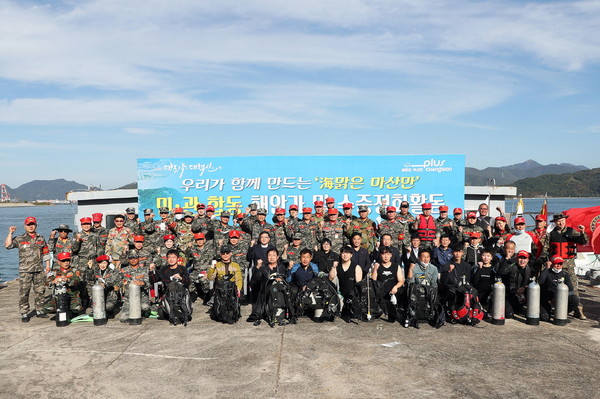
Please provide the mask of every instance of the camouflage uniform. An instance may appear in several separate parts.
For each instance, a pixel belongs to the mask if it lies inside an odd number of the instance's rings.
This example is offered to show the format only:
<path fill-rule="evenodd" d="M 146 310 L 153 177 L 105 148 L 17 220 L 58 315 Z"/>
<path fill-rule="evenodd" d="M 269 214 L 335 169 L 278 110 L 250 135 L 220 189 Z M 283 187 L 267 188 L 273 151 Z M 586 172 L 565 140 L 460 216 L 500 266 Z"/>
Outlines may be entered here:
<path fill-rule="evenodd" d="M 485 238 L 484 230 L 478 225 L 476 224 L 471 224 L 467 223 L 464 227 L 463 225 L 462 240 L 464 242 L 468 242 L 469 238 L 470 237 L 475 234 L 479 233 L 480 236 L 483 241 Z"/>
<path fill-rule="evenodd" d="M 194 240 L 193 225 L 192 223 L 186 223 L 184 220 L 177 222 L 176 227 L 175 225 L 176 242 L 181 250 L 184 252 L 194 244 Z"/>
<path fill-rule="evenodd" d="M 314 213 L 312 219 L 313 221 L 318 224 L 325 221 L 325 214 L 321 213 Z"/>
<path fill-rule="evenodd" d="M 203 292 L 208 294 L 209 290 L 209 282 L 206 278 L 206 273 L 210 267 L 215 257 L 215 251 L 213 246 L 205 244 L 201 249 L 197 244 L 195 244 L 187 250 L 187 257 L 192 261 L 192 268 L 189 274 L 190 279 L 192 283 L 189 288 L 192 293 L 197 289 L 196 284 L 200 284 Z"/>
<path fill-rule="evenodd" d="M 406 248 L 410 247 L 411 231 L 411 227 L 415 220 L 415 217 L 409 212 L 406 214 L 398 213 L 396 219 L 403 225 L 404 237 L 403 243 Z"/>
<path fill-rule="evenodd" d="M 376 225 L 374 221 L 369 218 L 363 219 L 359 218 L 349 223 L 346 234 L 350 238 L 354 232 L 360 232 L 362 240 L 361 246 L 366 249 L 367 249 L 370 254 L 375 249 L 376 241 Z"/>
<path fill-rule="evenodd" d="M 73 248 L 76 244 L 76 240 L 72 237 L 68 237 L 64 240 L 59 237 L 51 237 L 48 241 L 48 248 L 51 253 L 53 253 L 53 261 L 55 270 L 58 266 L 58 261 L 57 256 L 59 253 L 66 252 L 73 254 Z M 73 264 L 78 264 L 78 260 L 76 258 L 72 259 Z"/>
<path fill-rule="evenodd" d="M 67 292 L 70 298 L 70 311 L 76 314 L 82 311 L 82 305 L 79 288 L 82 282 L 81 273 L 77 270 L 71 268 L 64 270 L 60 268 L 48 277 L 48 284 L 52 284 L 52 282 L 55 278 L 62 277 L 66 278 L 67 282 Z M 56 299 L 53 295 L 43 308 L 45 313 L 56 313 Z"/>
<path fill-rule="evenodd" d="M 208 240 L 213 238 L 213 220 L 206 216 L 201 217 L 196 217 L 192 223 L 192 229 L 193 233 L 203 232 Z"/>
<path fill-rule="evenodd" d="M 107 312 L 112 312 L 116 307 L 119 301 L 119 295 L 120 289 L 123 279 L 122 273 L 112 265 L 109 265 L 103 272 L 97 265 L 92 268 L 88 268 L 85 273 L 85 279 L 87 284 L 88 296 L 93 299 L 92 292 L 92 287 L 98 282 L 104 283 L 105 287 L 105 307 Z"/>
<path fill-rule="evenodd" d="M 261 223 L 257 220 L 251 224 L 251 238 L 254 243 L 257 243 L 260 235 L 263 231 L 268 232 L 272 243 L 275 243 L 275 230 L 274 226 L 270 224 L 265 221 Z"/>
<path fill-rule="evenodd" d="M 124 223 L 124 227 L 125 227 L 129 228 L 132 233 L 132 234 L 137 235 L 141 234 L 140 224 L 136 218 L 132 219 L 129 219 L 126 215 Z"/>
<path fill-rule="evenodd" d="M 129 248 L 129 245 L 132 240 L 133 236 L 129 228 L 125 227 L 118 229 L 116 227 L 110 229 L 108 234 L 108 238 L 106 243 L 105 250 L 106 254 L 110 256 L 113 261 L 120 261 Z M 123 258 L 124 261 L 127 258 Z"/>
<path fill-rule="evenodd" d="M 452 238 L 454 234 L 454 222 L 449 218 L 448 217 L 444 218 L 438 217 L 435 221 L 437 229 L 437 232 L 441 235 L 448 235 L 452 240 Z"/>
<path fill-rule="evenodd" d="M 42 311 L 44 306 L 44 296 L 46 284 L 46 280 L 41 261 L 50 259 L 49 251 L 44 237 L 36 233 L 32 238 L 27 232 L 13 238 L 10 245 L 6 249 L 19 248 L 19 307 L 21 315 L 29 313 L 29 295 L 32 285 L 35 295 L 35 307 L 36 311 Z"/>
<path fill-rule="evenodd" d="M 295 247 L 292 245 L 288 246 L 286 253 L 287 260 L 289 263 L 289 265 L 293 265 L 300 262 L 300 254 L 302 247 L 303 249 L 302 243 L 299 247 Z"/>
<path fill-rule="evenodd" d="M 278 222 L 274 224 L 274 233 L 275 239 L 274 244 L 278 251 L 280 255 L 283 254 L 285 246 L 289 243 L 288 236 L 287 226 L 286 226 L 285 222 Z"/>
<path fill-rule="evenodd" d="M 140 231 L 142 236 L 143 234 L 145 241 L 146 245 L 153 247 L 155 250 L 159 245 L 161 240 L 164 235 L 165 234 L 161 235 L 159 230 L 157 227 L 158 222 L 154 220 L 146 220 L 140 223 Z"/>
<path fill-rule="evenodd" d="M 121 271 L 123 278 L 122 282 L 123 296 L 124 299 L 120 317 L 121 321 L 127 320 L 129 316 L 129 309 L 128 286 L 130 284 L 134 281 L 140 281 L 144 284 L 141 287 L 141 305 L 142 313 L 148 312 L 150 308 L 149 299 L 149 284 L 150 286 L 148 268 L 139 266 L 135 267 L 129 265 L 122 269 Z"/>
<path fill-rule="evenodd" d="M 341 221 L 337 220 L 335 221 L 325 221 L 320 228 L 319 233 L 319 241 L 321 241 L 325 238 L 330 239 L 332 246 L 332 251 L 339 253 L 344 243 L 344 235 L 345 223 Z"/>
<path fill-rule="evenodd" d="M 81 231 L 79 239 L 75 239 L 72 249 L 76 259 L 72 266 L 82 273 L 89 268 L 89 262 L 94 262 L 97 256 L 101 255 L 104 251 L 104 249 L 100 242 L 100 238 L 97 233 Z"/>
<path fill-rule="evenodd" d="M 294 225 L 294 234 L 299 233 L 302 237 L 302 243 L 301 247 L 311 249 L 309 250 L 315 251 L 318 245 L 317 235 L 319 228 L 318 224 L 312 220 L 305 220 L 303 219 Z"/>
<path fill-rule="evenodd" d="M 134 253 L 138 256 L 140 265 L 145 267 L 149 267 L 151 263 L 157 264 L 157 252 L 153 248 L 149 248 L 144 245 L 141 249 L 132 248 L 128 250 L 124 258 L 122 265 L 123 266 L 128 264 L 128 254 Z"/>
<path fill-rule="evenodd" d="M 99 236 L 100 242 L 103 247 L 105 246 L 108 238 L 108 231 L 109 230 L 102 226 L 99 228 L 92 227 L 91 231 L 95 233 Z"/>
<path fill-rule="evenodd" d="M 156 271 L 167 264 L 166 254 L 170 250 L 174 250 L 178 251 L 178 257 L 183 257 L 185 260 L 187 257 L 186 253 L 181 250 L 176 243 L 172 248 L 167 248 L 164 244 L 159 248 L 155 257 Z M 209 244 L 204 244 L 207 245 Z"/>
<path fill-rule="evenodd" d="M 396 219 L 393 220 L 382 220 L 378 227 L 378 233 L 380 238 L 384 234 L 389 234 L 391 237 L 392 245 L 400 249 L 404 241 L 406 224 L 402 223 Z"/>
<path fill-rule="evenodd" d="M 213 224 L 212 229 L 214 240 L 213 244 L 215 251 L 218 251 L 223 244 L 226 243 L 229 237 L 229 232 L 235 229 L 230 224 L 224 224 L 219 221 L 215 221 L 217 222 Z"/>

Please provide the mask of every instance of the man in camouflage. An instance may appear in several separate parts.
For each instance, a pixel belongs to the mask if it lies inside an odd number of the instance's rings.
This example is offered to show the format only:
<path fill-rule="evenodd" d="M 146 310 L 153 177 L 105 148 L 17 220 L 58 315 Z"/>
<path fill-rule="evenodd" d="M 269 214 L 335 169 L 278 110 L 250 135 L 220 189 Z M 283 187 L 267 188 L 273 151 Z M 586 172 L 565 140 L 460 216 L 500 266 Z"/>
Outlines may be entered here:
<path fill-rule="evenodd" d="M 193 215 L 191 211 L 185 211 L 183 215 L 183 219 L 177 222 L 175 228 L 177 239 L 177 243 L 179 248 L 184 252 L 193 245 L 194 240 L 193 225 Z"/>
<path fill-rule="evenodd" d="M 115 227 L 110 229 L 108 233 L 108 237 L 105 248 L 106 254 L 110 256 L 115 266 L 120 269 L 121 258 L 125 256 L 129 247 L 129 245 L 132 240 L 133 236 L 129 228 L 124 226 L 124 217 L 121 215 L 117 215 L 114 219 Z"/>
<path fill-rule="evenodd" d="M 155 235 L 153 245 L 158 250 L 163 244 L 163 238 L 165 235 L 174 234 L 174 229 L 176 225 L 171 214 L 170 213 L 169 209 L 165 207 L 161 207 L 159 210 L 159 215 L 160 219 L 155 223 L 155 227 L 157 231 Z M 173 226 L 173 228 L 170 227 Z"/>
<path fill-rule="evenodd" d="M 35 217 L 27 217 L 24 223 L 25 233 L 18 236 L 12 237 L 16 230 L 16 226 L 10 226 L 4 245 L 6 249 L 19 248 L 19 308 L 23 322 L 28 322 L 30 318 L 29 294 L 32 286 L 35 294 L 35 305 L 36 315 L 43 318 L 46 314 L 43 312 L 46 275 L 50 270 L 50 256 L 48 247 L 44 238 L 36 232 L 37 224 Z M 45 273 L 42 265 L 43 261 L 45 264 Z"/>
<path fill-rule="evenodd" d="M 346 224 L 338 219 L 339 211 L 335 208 L 329 208 L 327 211 L 327 220 L 320 224 L 319 237 L 318 237 L 320 242 L 326 238 L 330 240 L 333 251 L 339 254 L 344 242 L 344 232 Z"/>
<path fill-rule="evenodd" d="M 105 306 L 107 314 L 112 316 L 117 308 L 119 298 L 118 294 L 123 280 L 123 274 L 111 264 L 108 255 L 100 255 L 95 260 L 96 265 L 86 270 L 84 274 L 87 284 L 88 296 L 93 299 L 92 288 L 95 284 L 98 284 L 104 288 Z"/>
<path fill-rule="evenodd" d="M 256 222 L 255 220 L 250 226 L 251 228 L 252 244 L 258 242 L 259 235 L 264 231 L 268 233 L 271 238 L 271 242 L 275 242 L 274 226 L 267 222 L 266 221 L 267 210 L 263 208 L 257 210 Z"/>
<path fill-rule="evenodd" d="M 275 211 L 274 233 L 275 239 L 273 243 L 277 249 L 279 254 L 283 254 L 289 243 L 288 239 L 287 222 L 285 218 L 285 209 L 281 208 L 277 208 Z"/>
<path fill-rule="evenodd" d="M 287 224 L 293 224 L 299 222 L 300 218 L 298 216 L 298 205 L 294 204 L 293 204 L 289 206 L 289 216 L 287 222 Z"/>
<path fill-rule="evenodd" d="M 130 284 L 138 285 L 141 289 L 141 306 L 142 314 L 147 316 L 150 309 L 149 296 L 149 289 L 150 283 L 149 278 L 148 269 L 139 265 L 139 260 L 135 252 L 128 253 L 128 265 L 121 270 L 123 276 L 122 285 L 122 293 L 124 298 L 121 312 L 120 321 L 124 323 L 128 322 L 129 316 L 129 296 L 128 289 Z"/>
<path fill-rule="evenodd" d="M 140 227 L 139 224 L 140 223 L 139 218 L 137 218 L 136 212 L 134 208 L 129 206 L 126 210 L 126 217 L 125 221 L 124 226 L 129 228 L 132 233 L 132 234 L 137 235 L 141 233 Z"/>
<path fill-rule="evenodd" d="M 285 252 L 282 256 L 282 259 L 288 262 L 290 268 L 292 266 L 300 261 L 300 253 L 303 248 L 302 241 L 302 235 L 299 233 L 295 233 L 292 237 L 292 242 L 287 248 Z"/>
<path fill-rule="evenodd" d="M 209 282 L 206 277 L 207 272 L 212 263 L 215 258 L 215 250 L 213 245 L 207 245 L 206 242 L 205 234 L 200 232 L 194 235 L 195 243 L 187 251 L 187 258 L 191 260 L 192 266 L 189 276 L 192 283 L 189 287 L 192 297 L 195 298 L 201 297 L 205 302 L 208 298 L 207 297 L 209 293 Z"/>
<path fill-rule="evenodd" d="M 411 227 L 415 220 L 415 218 L 409 211 L 409 203 L 406 201 L 402 201 L 400 205 L 400 213 L 397 214 L 397 218 L 404 226 L 404 237 L 403 244 L 405 248 L 410 247 L 411 243 Z"/>
<path fill-rule="evenodd" d="M 446 235 L 452 239 L 455 229 L 453 221 L 448 216 L 448 212 L 449 208 L 445 205 L 439 206 L 439 215 L 435 222 L 437 227 L 438 234 L 439 236 Z"/>
<path fill-rule="evenodd" d="M 375 249 L 377 238 L 377 230 L 375 222 L 368 217 L 368 212 L 369 210 L 367 206 L 361 205 L 359 208 L 359 218 L 349 223 L 346 233 L 347 237 L 351 237 L 353 233 L 357 232 L 361 234 L 362 244 L 361 242 L 361 247 L 365 248 L 370 254 Z"/>
<path fill-rule="evenodd" d="M 54 286 L 61 283 L 66 283 L 67 287 L 67 292 L 70 299 L 70 310 L 74 316 L 83 311 L 79 287 L 82 283 L 82 276 L 80 272 L 71 268 L 71 254 L 68 252 L 64 252 L 57 254 L 58 269 L 50 274 L 47 281 L 49 285 Z M 54 294 L 44 307 L 44 313 L 56 313 L 57 303 L 56 298 Z"/>
<path fill-rule="evenodd" d="M 407 234 L 406 227 L 408 226 L 397 219 L 397 209 L 393 206 L 388 206 L 385 208 L 386 214 L 385 219 L 381 221 L 378 227 L 378 233 L 380 237 L 384 234 L 388 234 L 391 238 L 391 245 L 401 250 L 404 242 L 405 234 Z"/>
<path fill-rule="evenodd" d="M 249 241 L 242 241 L 241 237 L 244 233 L 240 231 L 236 230 L 229 231 L 229 238 L 227 244 L 232 250 L 232 261 L 240 265 L 243 274 L 249 265 L 247 258 L 247 254 L 249 249 L 248 245 Z"/>
<path fill-rule="evenodd" d="M 60 224 L 56 230 L 52 230 L 48 243 L 48 248 L 50 252 L 54 254 L 53 256 L 54 262 L 57 262 L 57 254 L 59 253 L 66 252 L 73 253 L 73 247 L 75 244 L 75 239 L 68 236 L 72 231 L 67 224 Z M 78 263 L 75 259 L 75 264 Z"/>
<path fill-rule="evenodd" d="M 100 237 L 95 233 L 91 231 L 92 227 L 92 219 L 88 217 L 80 218 L 81 228 L 81 233 L 76 234 L 74 243 L 72 248 L 73 252 L 76 256 L 76 261 L 73 265 L 78 271 L 83 272 L 93 265 L 94 260 L 103 253 L 104 249 L 100 242 Z"/>
<path fill-rule="evenodd" d="M 153 247 L 155 249 L 157 241 L 160 239 L 160 234 L 157 228 L 157 221 L 154 220 L 154 216 L 153 209 L 148 208 L 144 210 L 144 221 L 139 224 L 140 234 L 144 236 L 145 240 L 145 245 L 149 247 Z"/>
<path fill-rule="evenodd" d="M 102 226 L 103 214 L 101 213 L 95 213 L 91 215 L 93 224 L 92 228 L 92 232 L 96 233 L 99 237 L 101 245 L 104 247 L 106 244 L 108 237 L 108 229 Z"/>
<path fill-rule="evenodd" d="M 324 202 L 322 201 L 315 201 L 314 204 L 315 210 L 315 214 L 314 214 L 312 219 L 318 224 L 323 221 L 325 220 L 324 209 Z"/>
<path fill-rule="evenodd" d="M 233 230 L 233 226 L 229 224 L 230 219 L 231 215 L 229 211 L 222 211 L 220 217 L 220 221 L 214 221 L 212 228 L 214 240 L 214 245 L 215 253 L 229 238 L 229 232 Z"/>
<path fill-rule="evenodd" d="M 477 214 L 474 212 L 469 212 L 467 216 L 467 220 L 465 226 L 462 227 L 462 241 L 466 243 L 469 241 L 470 237 L 475 236 L 479 236 L 484 241 L 486 236 L 482 227 L 477 224 Z"/>
<path fill-rule="evenodd" d="M 144 235 L 135 235 L 133 238 L 133 248 L 129 248 L 127 255 L 132 252 L 136 253 L 138 257 L 138 261 L 141 266 L 150 268 L 152 265 L 152 270 L 156 265 L 157 252 L 154 248 L 146 246 L 145 239 Z"/>
<path fill-rule="evenodd" d="M 302 209 L 303 214 L 303 218 L 298 223 L 294 224 L 293 229 L 293 234 L 300 234 L 302 238 L 302 242 L 303 248 L 307 248 L 313 251 L 318 250 L 318 243 L 317 236 L 319 228 L 318 224 L 312 219 L 312 209 L 308 207 Z"/>

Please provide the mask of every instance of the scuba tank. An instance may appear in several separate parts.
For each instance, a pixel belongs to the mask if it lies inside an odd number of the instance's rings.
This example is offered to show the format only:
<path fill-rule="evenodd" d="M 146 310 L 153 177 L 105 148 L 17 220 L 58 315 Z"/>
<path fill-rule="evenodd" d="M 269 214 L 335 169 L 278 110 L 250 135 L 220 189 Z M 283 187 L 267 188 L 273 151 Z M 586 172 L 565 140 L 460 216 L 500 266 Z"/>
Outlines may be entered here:
<path fill-rule="evenodd" d="M 141 287 L 132 283 L 128 285 L 129 314 L 129 324 L 138 325 L 142 323 L 141 304 Z"/>
<path fill-rule="evenodd" d="M 54 286 L 54 290 L 53 295 L 55 297 L 56 305 L 56 327 L 63 327 L 69 325 L 70 313 L 70 299 L 69 295 L 67 291 L 67 282 L 60 282 Z"/>
<path fill-rule="evenodd" d="M 497 278 L 495 283 L 493 287 L 493 305 L 492 320 L 492 324 L 497 325 L 505 325 L 505 286 L 502 282 L 500 278 Z"/>
<path fill-rule="evenodd" d="M 540 287 L 537 283 L 534 278 L 530 278 L 531 282 L 527 287 L 527 314 L 526 325 L 539 325 L 540 311 Z"/>
<path fill-rule="evenodd" d="M 96 283 L 92 288 L 93 314 L 93 320 L 94 326 L 99 326 L 103 325 L 107 323 L 107 319 L 105 303 L 104 288 L 100 284 Z"/>
<path fill-rule="evenodd" d="M 559 326 L 563 326 L 567 324 L 568 304 L 568 299 L 569 291 L 568 287 L 564 282 L 564 278 L 561 278 L 557 287 L 555 297 L 555 305 L 554 324 Z"/>

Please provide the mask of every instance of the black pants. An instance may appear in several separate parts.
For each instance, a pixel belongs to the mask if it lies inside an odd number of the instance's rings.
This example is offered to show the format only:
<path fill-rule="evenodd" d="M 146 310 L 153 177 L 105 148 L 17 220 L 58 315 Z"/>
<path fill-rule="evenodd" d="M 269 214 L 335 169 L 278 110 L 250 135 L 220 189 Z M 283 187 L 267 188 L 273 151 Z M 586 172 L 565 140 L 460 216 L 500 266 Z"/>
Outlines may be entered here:
<path fill-rule="evenodd" d="M 551 301 L 554 297 L 553 291 L 549 293 L 544 293 L 542 294 L 540 310 L 540 320 L 545 321 L 549 321 L 553 314 Z M 579 304 L 579 298 L 575 295 L 568 294 L 567 314 L 575 310 Z"/>

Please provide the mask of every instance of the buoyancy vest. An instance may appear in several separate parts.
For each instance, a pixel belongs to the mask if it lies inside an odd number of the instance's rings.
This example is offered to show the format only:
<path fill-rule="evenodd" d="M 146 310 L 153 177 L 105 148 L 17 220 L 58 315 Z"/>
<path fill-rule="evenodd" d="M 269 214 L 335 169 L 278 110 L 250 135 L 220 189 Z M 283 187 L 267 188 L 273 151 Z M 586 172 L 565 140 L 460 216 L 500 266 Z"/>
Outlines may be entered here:
<path fill-rule="evenodd" d="M 436 236 L 436 225 L 435 220 L 431 215 L 428 219 L 422 215 L 418 215 L 419 221 L 417 232 L 422 241 L 433 241 Z"/>
<path fill-rule="evenodd" d="M 567 227 L 564 233 L 560 233 L 557 229 L 552 230 L 549 236 L 550 248 L 550 257 L 559 256 L 565 259 L 573 259 L 576 255 L 576 244 L 572 238 L 573 228 Z"/>

